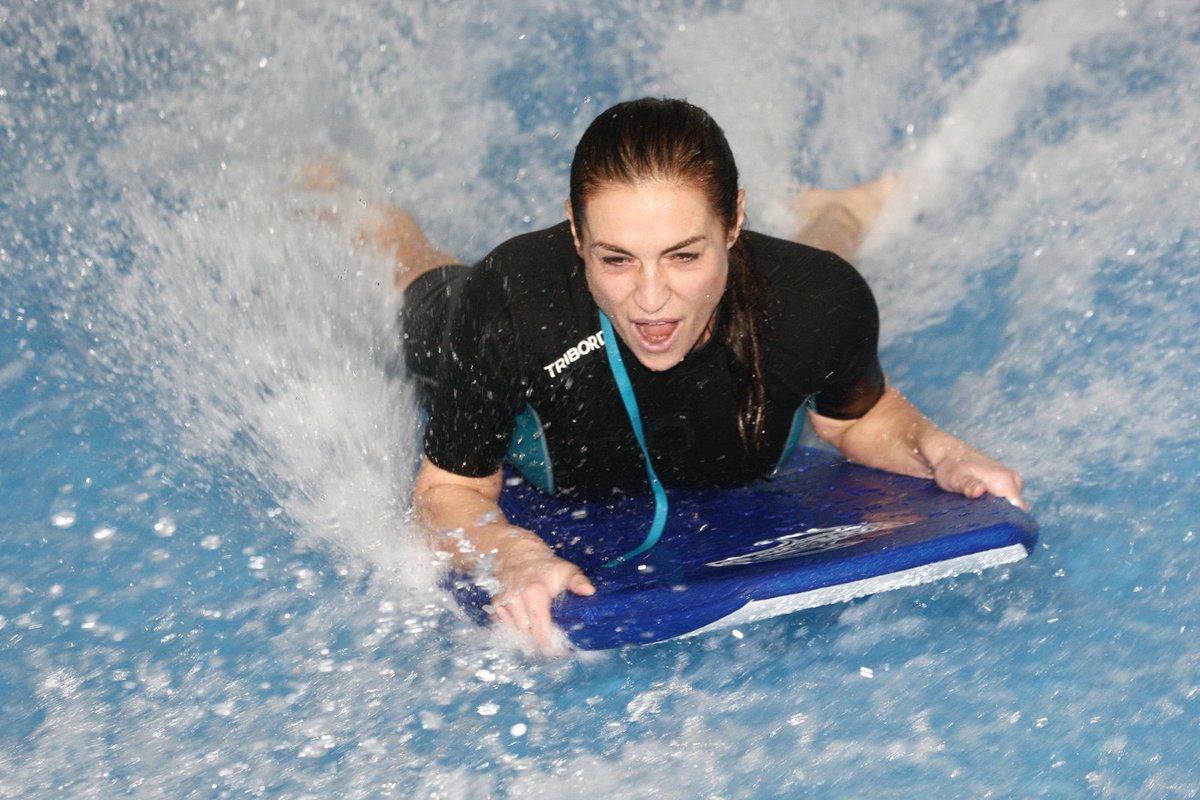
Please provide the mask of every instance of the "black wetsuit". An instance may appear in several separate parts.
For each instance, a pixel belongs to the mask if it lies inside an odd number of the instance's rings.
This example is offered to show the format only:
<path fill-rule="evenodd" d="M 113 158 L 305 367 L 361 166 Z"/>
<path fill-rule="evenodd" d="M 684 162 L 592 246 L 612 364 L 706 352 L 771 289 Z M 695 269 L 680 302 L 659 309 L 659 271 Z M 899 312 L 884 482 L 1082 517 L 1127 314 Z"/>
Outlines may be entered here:
<path fill-rule="evenodd" d="M 508 452 L 532 481 L 556 495 L 579 496 L 645 492 L 648 486 L 644 461 L 604 352 L 597 310 L 566 222 L 507 241 L 474 267 L 448 266 L 422 276 L 408 288 L 403 323 L 408 367 L 425 384 L 429 418 L 424 451 L 435 465 L 457 474 L 476 477 L 495 473 Z M 761 284 L 770 327 L 765 338 L 766 428 L 757 457 L 748 458 L 736 428 L 738 397 L 729 350 L 714 337 L 667 371 L 654 372 L 642 366 L 623 343 L 619 344 L 641 412 L 647 443 L 658 476 L 667 488 L 725 486 L 770 474 L 797 439 L 807 403 L 823 416 L 846 419 L 859 417 L 872 407 L 884 390 L 877 354 L 878 315 L 873 296 L 859 273 L 834 254 L 744 230 Z"/>

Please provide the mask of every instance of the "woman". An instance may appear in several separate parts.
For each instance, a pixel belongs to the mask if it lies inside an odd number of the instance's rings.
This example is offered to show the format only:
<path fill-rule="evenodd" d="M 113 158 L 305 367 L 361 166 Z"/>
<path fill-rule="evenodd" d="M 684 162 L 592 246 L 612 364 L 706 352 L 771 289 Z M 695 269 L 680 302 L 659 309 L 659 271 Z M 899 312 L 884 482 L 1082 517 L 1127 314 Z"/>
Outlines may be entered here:
<path fill-rule="evenodd" d="M 453 259 L 430 245 L 411 218 L 395 210 L 373 237 L 395 250 L 405 297 L 405 335 L 409 365 L 427 387 L 430 420 L 413 500 L 420 520 L 460 570 L 492 571 L 494 616 L 548 650 L 555 641 L 549 606 L 564 591 L 587 596 L 596 590 L 577 566 L 557 557 L 536 533 L 509 525 L 498 507 L 505 455 L 543 490 L 565 496 L 643 492 L 659 483 L 667 488 L 730 485 L 768 475 L 787 457 L 806 418 L 817 435 L 856 462 L 907 475 L 931 477 L 945 490 L 974 498 L 990 492 L 1023 507 L 1021 476 L 939 429 L 886 383 L 877 359 L 878 317 L 871 291 L 846 260 L 890 187 L 884 181 L 842 194 L 809 195 L 818 215 L 800 238 L 824 250 L 743 230 L 745 201 L 728 141 L 706 112 L 681 100 L 645 99 L 616 105 L 593 120 L 574 153 L 565 223 L 506 242 L 475 267 L 443 266 Z M 624 367 L 611 364 L 606 351 L 615 350 Z M 619 389 L 617 371 L 624 373 L 630 391 Z"/>

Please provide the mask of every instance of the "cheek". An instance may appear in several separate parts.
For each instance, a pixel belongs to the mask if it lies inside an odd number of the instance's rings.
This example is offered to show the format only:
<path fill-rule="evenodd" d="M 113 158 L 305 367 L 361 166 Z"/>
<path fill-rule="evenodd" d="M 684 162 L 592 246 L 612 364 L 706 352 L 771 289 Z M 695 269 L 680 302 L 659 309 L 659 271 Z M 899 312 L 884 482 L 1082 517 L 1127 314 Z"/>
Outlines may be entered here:
<path fill-rule="evenodd" d="M 620 289 L 619 282 L 610 275 L 601 275 L 591 269 L 587 269 L 585 273 L 588 288 L 594 300 L 599 307 L 607 311 L 614 309 L 620 296 Z"/>
<path fill-rule="evenodd" d="M 728 270 L 727 265 L 725 265 L 715 270 L 703 283 L 703 289 L 702 294 L 705 301 L 714 302 L 718 302 L 724 293 L 728 282 Z"/>

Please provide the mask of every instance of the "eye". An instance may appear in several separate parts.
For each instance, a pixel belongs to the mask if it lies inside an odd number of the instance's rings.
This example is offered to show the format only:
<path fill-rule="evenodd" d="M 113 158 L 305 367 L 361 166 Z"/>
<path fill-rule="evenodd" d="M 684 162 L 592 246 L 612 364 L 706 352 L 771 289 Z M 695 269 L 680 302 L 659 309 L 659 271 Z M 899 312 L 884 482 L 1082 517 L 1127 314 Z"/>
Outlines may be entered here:
<path fill-rule="evenodd" d="M 629 256 L 619 255 L 609 255 L 605 256 L 602 256 L 600 260 L 607 266 L 616 267 L 621 267 L 629 264 L 633 261 Z"/>
<path fill-rule="evenodd" d="M 686 251 L 684 252 L 671 253 L 671 258 L 677 262 L 684 263 L 692 263 L 699 259 L 699 253 Z"/>

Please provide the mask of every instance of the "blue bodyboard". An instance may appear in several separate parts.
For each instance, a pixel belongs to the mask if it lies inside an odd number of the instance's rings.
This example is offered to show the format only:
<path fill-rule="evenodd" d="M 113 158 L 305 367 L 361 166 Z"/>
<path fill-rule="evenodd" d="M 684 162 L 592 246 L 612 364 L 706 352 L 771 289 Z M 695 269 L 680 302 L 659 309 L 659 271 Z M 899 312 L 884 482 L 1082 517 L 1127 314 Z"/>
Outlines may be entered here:
<path fill-rule="evenodd" d="M 671 490 L 667 528 L 655 547 L 625 562 L 610 563 L 641 544 L 655 509 L 650 496 L 601 501 L 567 502 L 549 497 L 513 475 L 506 482 L 500 506 L 513 524 L 538 532 L 560 556 L 579 565 L 597 587 L 591 598 L 565 594 L 554 605 L 553 617 L 576 648 L 592 650 L 651 643 L 699 633 L 1021 560 L 1034 549 L 1037 522 L 1002 498 L 988 497 L 972 500 L 940 491 L 931 481 L 900 476 L 852 464 L 822 450 L 801 448 L 772 479 L 725 490 Z M 465 576 L 453 573 L 448 583 L 461 604 L 480 619 L 486 619 L 488 595 Z"/>

